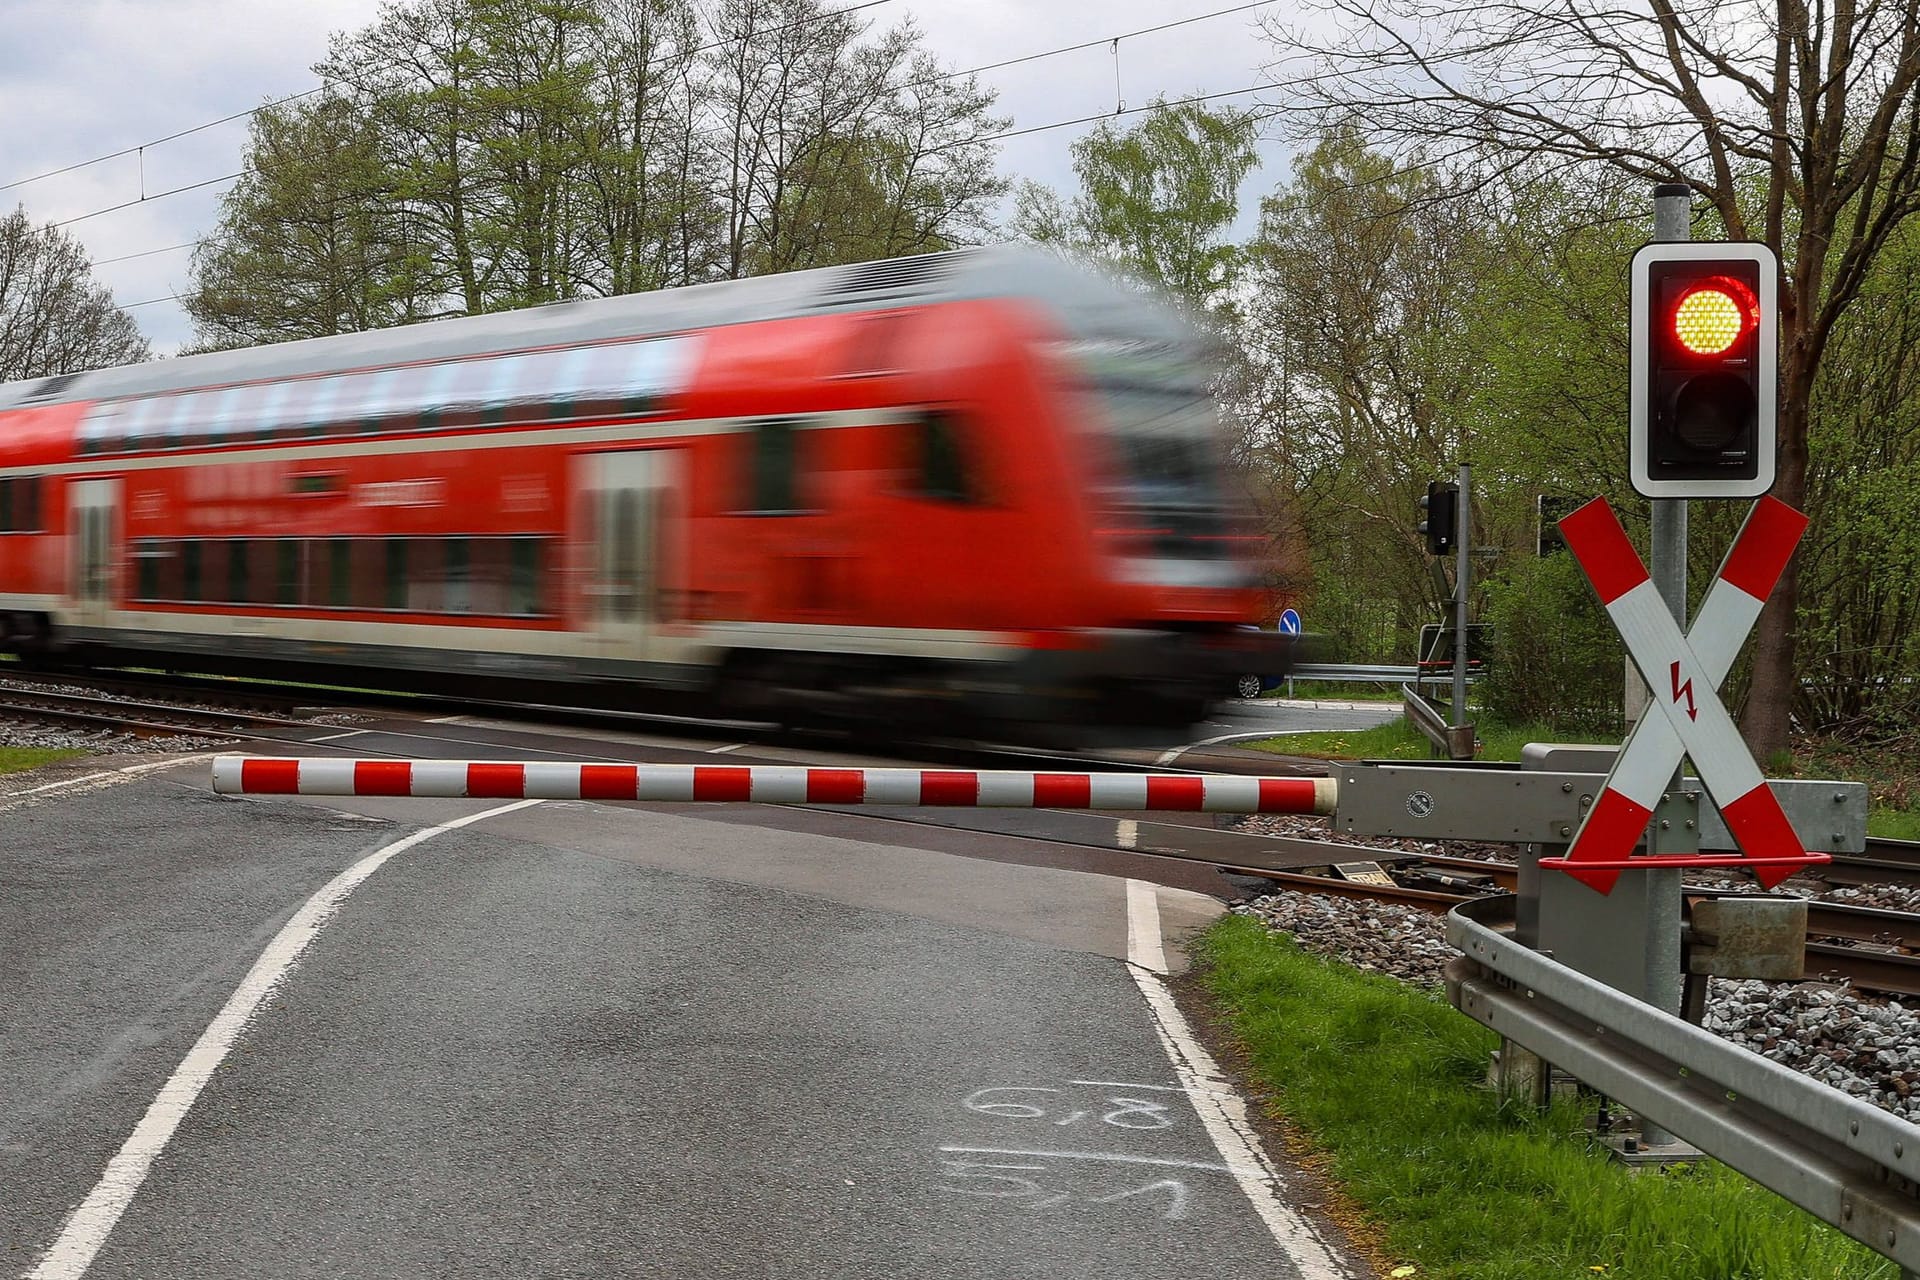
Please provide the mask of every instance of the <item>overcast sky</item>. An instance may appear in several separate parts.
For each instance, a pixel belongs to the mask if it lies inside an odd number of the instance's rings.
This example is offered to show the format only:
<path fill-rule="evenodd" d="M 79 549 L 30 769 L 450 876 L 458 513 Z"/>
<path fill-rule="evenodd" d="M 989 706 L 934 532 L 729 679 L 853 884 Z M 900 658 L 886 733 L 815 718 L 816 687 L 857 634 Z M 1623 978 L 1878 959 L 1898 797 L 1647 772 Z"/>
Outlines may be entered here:
<path fill-rule="evenodd" d="M 331 33 L 362 28 L 376 17 L 380 0 L 0 0 L 0 211 L 21 204 L 36 223 L 69 219 L 238 171 L 247 134 L 244 118 L 164 142 L 162 138 L 315 86 L 310 66 L 324 54 Z M 1257 35 L 1257 18 L 1289 7 L 1282 1 L 1119 42 L 1118 56 L 1107 44 L 982 74 L 1017 130 L 1142 104 L 1158 93 L 1177 98 L 1257 85 L 1270 50 Z M 1232 8 L 1245 0 L 889 0 L 865 13 L 880 28 L 911 14 L 941 63 L 960 70 Z M 191 325 L 176 302 L 157 300 L 186 287 L 190 243 L 213 227 L 222 183 L 73 221 L 67 228 L 92 254 L 98 274 L 162 353 L 170 353 L 191 336 Z M 1001 172 L 1071 187 L 1070 145 L 1089 125 L 1012 138 L 1001 147 Z M 1265 164 L 1243 191 L 1243 222 L 1249 221 L 1258 198 L 1285 177 L 1284 153 L 1277 143 L 1264 143 Z M 128 148 L 145 150 L 35 181 L 23 179 Z M 1255 96 L 1224 99 L 1216 105 L 1252 105 Z"/>

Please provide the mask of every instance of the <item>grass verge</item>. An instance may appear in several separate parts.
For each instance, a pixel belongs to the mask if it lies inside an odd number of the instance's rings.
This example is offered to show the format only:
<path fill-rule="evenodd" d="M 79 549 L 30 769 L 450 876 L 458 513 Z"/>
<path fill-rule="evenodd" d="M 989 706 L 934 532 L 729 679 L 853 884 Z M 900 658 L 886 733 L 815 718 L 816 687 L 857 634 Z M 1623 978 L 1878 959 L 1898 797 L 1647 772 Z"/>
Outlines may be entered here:
<path fill-rule="evenodd" d="M 59 761 L 83 756 L 90 753 L 83 750 L 66 748 L 44 748 L 0 747 L 0 774 L 21 772 Z"/>
<path fill-rule="evenodd" d="M 1891 747 L 1876 750 L 1810 738 L 1799 746 L 1788 776 L 1837 778 L 1867 783 L 1871 796 L 1867 833 L 1878 837 L 1920 839 L 1920 781 L 1916 781 L 1914 753 Z M 1292 734 L 1238 745 L 1285 755 L 1345 759 L 1429 760 L 1428 741 L 1403 718 L 1367 729 L 1324 733 Z M 1526 743 L 1568 740 L 1566 736 L 1541 725 L 1511 726 L 1482 719 L 1478 728 L 1481 760 L 1517 762 Z"/>
<path fill-rule="evenodd" d="M 1274 1109 L 1320 1154 L 1319 1165 L 1370 1219 L 1391 1258 L 1437 1280 L 1558 1280 L 1599 1275 L 1622 1280 L 1894 1280 L 1897 1269 L 1746 1178 L 1712 1162 L 1664 1173 L 1630 1173 L 1589 1150 L 1579 1130 L 1582 1114 L 1567 1103 L 1544 1115 L 1503 1105 L 1481 1084 L 1496 1039 L 1436 995 L 1307 954 L 1287 938 L 1246 917 L 1228 917 L 1203 937 L 1199 953 L 1204 981 Z"/>

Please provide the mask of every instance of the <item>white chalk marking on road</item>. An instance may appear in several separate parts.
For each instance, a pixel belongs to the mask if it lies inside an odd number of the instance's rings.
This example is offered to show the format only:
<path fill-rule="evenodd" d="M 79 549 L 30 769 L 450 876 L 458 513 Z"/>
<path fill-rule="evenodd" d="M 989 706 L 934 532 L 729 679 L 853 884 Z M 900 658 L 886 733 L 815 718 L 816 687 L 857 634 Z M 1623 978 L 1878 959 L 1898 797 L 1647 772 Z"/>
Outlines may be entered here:
<path fill-rule="evenodd" d="M 1197 1042 L 1163 981 L 1139 965 L 1132 965 L 1129 969 L 1153 1012 L 1161 1043 L 1211 1138 L 1255 1210 L 1303 1280 L 1354 1280 L 1354 1274 L 1333 1252 L 1311 1221 L 1283 1202 L 1277 1192 L 1284 1189 L 1284 1180 L 1267 1158 L 1248 1119 L 1246 1106 L 1205 1049 Z"/>
<path fill-rule="evenodd" d="M 339 733 L 319 737 L 308 740 L 315 743 L 335 741 L 344 738 L 365 734 L 372 731 L 363 729 L 353 729 Z"/>
<path fill-rule="evenodd" d="M 1119 847 L 1123 849 L 1134 849 L 1138 847 L 1139 824 L 1136 819 L 1119 819 L 1117 825 L 1116 840 Z"/>
<path fill-rule="evenodd" d="M 1129 878 L 1126 883 L 1128 928 L 1127 955 L 1129 963 L 1159 974 L 1167 973 L 1166 960 L 1162 943 L 1156 889 L 1151 883 Z"/>
<path fill-rule="evenodd" d="M 1240 1175 L 1257 1173 L 1256 1169 L 1241 1170 L 1223 1163 L 1140 1156 L 1127 1154 L 1057 1150 L 1033 1150 L 945 1145 L 937 1148 L 941 1153 L 960 1154 L 977 1154 L 1050 1159 L 1071 1159 L 1191 1169 Z"/>
<path fill-rule="evenodd" d="M 1069 1080 L 1068 1084 L 1078 1086 L 1105 1087 L 1168 1092 L 1187 1092 L 1186 1087 L 1181 1085 L 1160 1085 L 1132 1082 L 1089 1080 Z"/>
<path fill-rule="evenodd" d="M 136 1194 L 152 1166 L 256 1011 L 277 989 L 303 953 L 354 889 L 395 855 L 446 832 L 542 802 L 538 800 L 519 800 L 419 831 L 384 846 L 333 878 L 309 899 L 279 931 L 162 1088 L 89 1195 L 70 1217 L 26 1280 L 75 1280 L 84 1274 Z"/>

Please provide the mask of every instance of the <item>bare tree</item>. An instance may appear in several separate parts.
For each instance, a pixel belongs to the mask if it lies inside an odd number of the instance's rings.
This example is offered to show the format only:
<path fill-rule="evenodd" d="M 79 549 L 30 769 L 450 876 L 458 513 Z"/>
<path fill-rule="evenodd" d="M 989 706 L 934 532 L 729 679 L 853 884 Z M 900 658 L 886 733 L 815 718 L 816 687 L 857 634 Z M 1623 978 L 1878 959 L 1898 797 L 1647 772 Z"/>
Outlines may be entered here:
<path fill-rule="evenodd" d="M 1359 129 L 1376 145 L 1492 159 L 1496 164 L 1602 166 L 1650 181 L 1685 183 L 1710 207 L 1729 239 L 1760 239 L 1779 249 L 1784 265 L 1777 496 L 1798 507 L 1807 495 L 1809 401 L 1827 342 L 1895 229 L 1920 208 L 1920 0 L 1838 0 L 1831 6 L 1799 0 L 1732 0 L 1681 7 L 1672 0 L 1647 0 L 1645 8 L 1554 0 L 1323 0 L 1315 8 L 1328 21 L 1270 25 L 1269 33 L 1288 52 L 1272 69 L 1315 125 L 1335 120 Z M 1795 633 L 1801 582 L 1796 561 L 1763 611 L 1742 730 L 1762 759 L 1785 749 L 1795 685 Z"/>
<path fill-rule="evenodd" d="M 93 280 L 87 255 L 78 243 L 51 225 L 35 228 L 22 208 L 0 219 L 0 382 L 61 375 L 148 359 L 149 345 L 127 314 L 115 306 L 110 291 Z"/>

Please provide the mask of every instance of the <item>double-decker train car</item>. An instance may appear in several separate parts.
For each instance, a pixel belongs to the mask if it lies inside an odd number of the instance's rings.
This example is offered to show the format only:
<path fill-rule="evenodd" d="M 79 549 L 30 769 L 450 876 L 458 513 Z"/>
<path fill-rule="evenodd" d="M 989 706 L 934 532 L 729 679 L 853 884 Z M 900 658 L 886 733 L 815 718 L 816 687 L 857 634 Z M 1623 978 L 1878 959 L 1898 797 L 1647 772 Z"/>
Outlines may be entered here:
<path fill-rule="evenodd" d="M 337 683 L 522 694 L 780 720 L 1110 720 L 1164 722 L 1193 719 L 1245 669 L 1271 669 L 1278 655 L 1248 651 L 1272 638 L 1243 629 L 1260 615 L 1259 544 L 1228 499 L 1202 342 L 1178 317 L 1123 287 L 1046 255 L 1006 248 L 963 251 L 544 307 L 0 385 L 0 648 L 50 661 L 313 676 Z"/>

